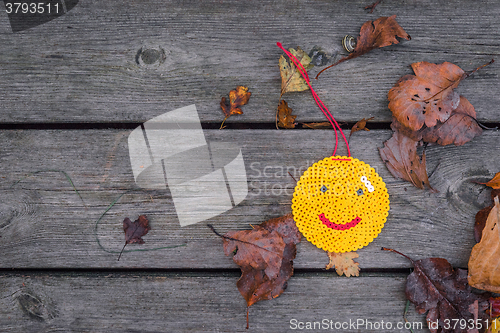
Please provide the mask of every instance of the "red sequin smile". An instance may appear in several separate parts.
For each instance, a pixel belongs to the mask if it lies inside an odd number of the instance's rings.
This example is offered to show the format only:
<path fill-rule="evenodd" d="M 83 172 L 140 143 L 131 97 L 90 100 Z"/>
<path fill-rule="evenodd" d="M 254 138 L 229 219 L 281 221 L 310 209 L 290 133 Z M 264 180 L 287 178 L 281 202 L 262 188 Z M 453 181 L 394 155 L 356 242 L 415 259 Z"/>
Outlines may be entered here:
<path fill-rule="evenodd" d="M 350 222 L 345 224 L 339 224 L 332 222 L 326 217 L 324 213 L 318 215 L 319 218 L 322 222 L 324 224 L 328 227 L 337 230 L 347 230 L 356 226 L 361 220 L 361 218 L 357 216 L 357 217 Z"/>

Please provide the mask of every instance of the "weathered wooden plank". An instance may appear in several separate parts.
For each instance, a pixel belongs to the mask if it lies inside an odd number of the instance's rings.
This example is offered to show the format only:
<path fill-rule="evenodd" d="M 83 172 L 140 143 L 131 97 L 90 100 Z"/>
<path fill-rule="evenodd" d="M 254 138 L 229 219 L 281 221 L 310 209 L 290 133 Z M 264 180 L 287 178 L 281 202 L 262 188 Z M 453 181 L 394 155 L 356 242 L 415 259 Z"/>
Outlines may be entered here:
<path fill-rule="evenodd" d="M 300 274 L 291 278 L 286 291 L 279 298 L 254 304 L 250 310 L 250 330 L 246 330 L 246 303 L 237 290 L 235 283 L 238 278 L 236 274 L 217 275 L 137 274 L 133 276 L 118 274 L 87 274 L 57 275 L 31 274 L 27 276 L 0 275 L 0 317 L 0 331 L 6 332 L 163 332 L 290 332 L 300 322 L 333 322 L 334 327 L 350 321 L 361 325 L 337 330 L 344 332 L 372 331 L 368 325 L 384 325 L 385 331 L 404 332 L 396 326 L 402 324 L 405 305 L 404 286 L 406 276 L 364 276 L 357 278 L 339 278 L 331 274 Z M 425 325 L 423 316 L 417 315 L 411 305 L 407 319 L 414 325 Z M 390 322 L 392 329 L 386 329 Z M 417 329 L 422 333 L 428 330 Z"/>
<path fill-rule="evenodd" d="M 223 255 L 221 241 L 202 222 L 185 228 L 179 226 L 169 191 L 154 190 L 129 192 L 120 199 L 96 226 L 96 222 L 109 204 L 127 191 L 135 188 L 128 155 L 127 138 L 130 131 L 118 130 L 94 130 L 90 131 L 4 131 L 0 133 L 1 150 L 0 219 L 0 267 L 126 267 L 199 268 L 236 267 L 231 259 Z M 473 217 L 479 209 L 489 204 L 489 194 L 484 186 L 471 182 L 475 180 L 486 180 L 498 171 L 499 132 L 488 132 L 461 147 L 430 146 L 426 151 L 431 184 L 440 192 L 436 193 L 416 189 L 408 183 L 393 178 L 384 166 L 376 150 L 392 134 L 388 131 L 356 132 L 351 138 L 352 155 L 374 166 L 386 182 L 391 202 L 391 210 L 385 228 L 374 242 L 359 251 L 361 268 L 396 268 L 410 265 L 404 258 L 380 251 L 381 246 L 391 247 L 402 251 L 415 258 L 438 256 L 446 258 L 455 266 L 465 267 L 473 242 Z M 204 130 L 208 141 L 232 142 L 241 148 L 245 160 L 250 192 L 245 200 L 235 208 L 209 220 L 220 232 L 245 228 L 291 211 L 290 207 L 294 182 L 287 172 L 298 178 L 308 166 L 331 153 L 334 135 L 328 131 L 243 130 L 237 131 Z M 149 252 L 127 252 L 118 263 L 117 256 L 124 243 L 122 222 L 125 217 L 136 219 L 141 213 L 150 216 L 152 229 L 145 238 L 146 245 L 128 245 L 128 250 L 147 249 Z M 296 267 L 305 268 L 323 268 L 327 261 L 325 253 L 304 240 L 299 246 Z M 49 172 L 31 176 L 12 187 L 13 183 L 32 172 L 44 169 L 64 170 L 72 179 L 85 201 L 85 207 L 63 174 Z M 172 249 L 154 250 L 150 249 L 180 244 L 187 246 Z M 346 153 L 341 144 L 340 153 Z"/>
<path fill-rule="evenodd" d="M 168 111 L 193 103 L 197 105 L 202 121 L 217 122 L 223 120 L 219 105 L 220 98 L 239 85 L 247 85 L 253 94 L 250 102 L 244 109 L 245 114 L 228 121 L 255 122 L 274 122 L 280 87 L 278 61 L 281 51 L 275 45 L 279 40 L 287 47 L 300 46 L 308 51 L 315 45 L 322 47 L 329 56 L 343 54 L 340 41 L 345 34 L 356 35 L 364 22 L 381 16 L 398 15 L 397 20 L 413 38 L 410 42 L 374 51 L 360 58 L 344 63 L 322 75 L 321 79 L 313 83 L 325 103 L 340 121 L 356 121 L 364 117 L 374 116 L 376 121 L 390 121 L 391 115 L 387 107 L 387 92 L 402 75 L 411 73 L 408 64 L 419 61 L 441 62 L 450 61 L 469 71 L 499 55 L 500 5 L 497 1 L 405 1 L 380 4 L 372 15 L 362 9 L 370 1 L 260 1 L 259 6 L 247 1 L 205 1 L 201 4 L 196 2 L 155 0 L 130 2 L 83 0 L 67 14 L 46 24 L 15 34 L 8 32 L 5 15 L 1 25 L 0 42 L 2 53 L 0 64 L 0 122 L 142 122 Z M 499 85 L 499 66 L 492 65 L 460 85 L 459 92 L 466 96 L 476 108 L 481 121 L 498 121 L 495 107 L 500 99 L 494 88 Z M 286 94 L 285 98 L 298 116 L 298 122 L 325 120 L 308 92 Z M 138 50 L 157 49 L 145 62 L 161 59 L 164 49 L 166 60 L 145 64 Z"/>

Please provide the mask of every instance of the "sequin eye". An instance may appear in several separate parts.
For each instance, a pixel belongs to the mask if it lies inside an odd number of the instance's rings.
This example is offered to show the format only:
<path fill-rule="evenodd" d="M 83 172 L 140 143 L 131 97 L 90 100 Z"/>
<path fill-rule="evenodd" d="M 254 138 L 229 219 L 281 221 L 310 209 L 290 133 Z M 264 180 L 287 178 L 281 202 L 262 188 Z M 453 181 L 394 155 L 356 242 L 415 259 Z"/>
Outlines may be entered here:
<path fill-rule="evenodd" d="M 358 189 L 356 192 L 358 196 L 360 196 L 364 194 L 364 193 L 362 189 Z"/>
<path fill-rule="evenodd" d="M 320 189 L 321 192 L 325 193 L 328 189 L 324 184 Z"/>

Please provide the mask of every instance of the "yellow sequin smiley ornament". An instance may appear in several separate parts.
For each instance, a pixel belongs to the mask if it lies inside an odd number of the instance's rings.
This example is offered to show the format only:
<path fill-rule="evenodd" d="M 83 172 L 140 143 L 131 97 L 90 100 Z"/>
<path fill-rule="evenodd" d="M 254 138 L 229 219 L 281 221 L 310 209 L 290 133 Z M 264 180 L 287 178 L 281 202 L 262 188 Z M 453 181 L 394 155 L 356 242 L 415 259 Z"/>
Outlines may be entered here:
<path fill-rule="evenodd" d="M 389 209 L 389 197 L 386 186 L 382 179 L 371 166 L 350 156 L 350 151 L 348 143 L 340 127 L 312 87 L 307 73 L 298 60 L 278 43 L 276 44 L 288 55 L 308 85 L 317 104 L 330 122 L 335 131 L 336 143 L 333 155 L 335 155 L 338 144 L 337 128 L 342 135 L 348 149 L 348 156 L 331 156 L 317 162 L 307 169 L 297 183 L 293 196 L 292 205 L 293 217 L 298 228 L 301 232 L 310 242 L 326 251 L 340 253 L 355 251 L 367 245 L 375 239 L 383 228 L 387 218 Z"/>
<path fill-rule="evenodd" d="M 382 179 L 371 166 L 354 158 L 343 156 L 337 156 L 326 158 L 314 164 L 305 171 L 295 187 L 292 204 L 293 216 L 299 230 L 310 242 L 326 251 L 339 253 L 355 251 L 369 244 L 373 239 L 377 237 L 384 225 L 389 212 L 389 198 L 385 184 Z"/>

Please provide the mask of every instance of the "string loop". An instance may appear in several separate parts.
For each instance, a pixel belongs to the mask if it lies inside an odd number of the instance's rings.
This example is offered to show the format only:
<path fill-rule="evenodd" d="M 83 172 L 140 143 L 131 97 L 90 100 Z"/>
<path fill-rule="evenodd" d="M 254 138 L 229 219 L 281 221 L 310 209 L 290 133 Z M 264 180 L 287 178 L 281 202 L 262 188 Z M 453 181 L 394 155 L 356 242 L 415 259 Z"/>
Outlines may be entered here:
<path fill-rule="evenodd" d="M 282 49 L 294 64 L 299 72 L 302 76 L 308 85 L 310 89 L 314 99 L 320 110 L 321 110 L 332 126 L 335 132 L 335 148 L 333 154 L 335 157 L 338 146 L 338 138 L 337 129 L 339 130 L 343 138 L 346 145 L 349 158 L 351 155 L 349 145 L 347 140 L 342 130 L 328 109 L 321 100 L 310 84 L 310 80 L 306 70 L 304 68 L 298 59 L 292 54 L 285 49 L 280 42 L 277 42 L 277 46 Z"/>

